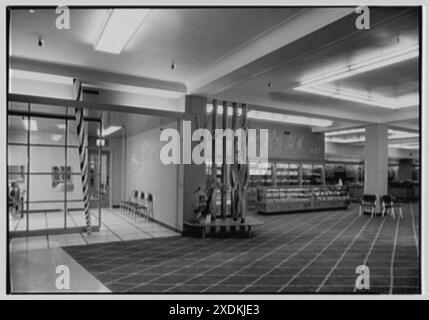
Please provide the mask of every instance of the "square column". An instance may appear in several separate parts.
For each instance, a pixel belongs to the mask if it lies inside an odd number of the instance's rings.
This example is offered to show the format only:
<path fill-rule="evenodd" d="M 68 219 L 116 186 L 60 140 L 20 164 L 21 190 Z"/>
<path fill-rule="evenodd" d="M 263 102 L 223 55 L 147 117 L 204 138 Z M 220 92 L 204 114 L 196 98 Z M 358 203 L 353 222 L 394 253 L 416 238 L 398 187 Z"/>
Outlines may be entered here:
<path fill-rule="evenodd" d="M 183 171 L 182 183 L 183 187 L 183 221 L 190 221 L 195 219 L 194 206 L 194 193 L 196 189 L 205 183 L 206 177 L 205 164 L 196 165 L 191 159 L 190 163 L 184 164 L 183 154 L 181 160 Z M 207 119 L 207 114 L 206 110 L 207 106 L 207 101 L 205 97 L 187 95 L 185 99 L 185 114 L 183 117 L 182 121 L 191 121 L 191 130 L 190 135 L 197 129 L 203 127 Z M 181 132 L 182 142 L 181 150 L 183 150 L 183 144 L 186 143 L 190 144 L 191 150 L 199 142 L 191 141 L 183 141 L 183 139 L 187 139 L 187 135 L 183 132 Z"/>
<path fill-rule="evenodd" d="M 386 195 L 388 191 L 388 126 L 385 124 L 375 124 L 366 126 L 365 158 L 365 174 L 364 193 L 377 195 L 377 202 L 376 213 L 381 211 L 379 198 L 383 195 Z"/>

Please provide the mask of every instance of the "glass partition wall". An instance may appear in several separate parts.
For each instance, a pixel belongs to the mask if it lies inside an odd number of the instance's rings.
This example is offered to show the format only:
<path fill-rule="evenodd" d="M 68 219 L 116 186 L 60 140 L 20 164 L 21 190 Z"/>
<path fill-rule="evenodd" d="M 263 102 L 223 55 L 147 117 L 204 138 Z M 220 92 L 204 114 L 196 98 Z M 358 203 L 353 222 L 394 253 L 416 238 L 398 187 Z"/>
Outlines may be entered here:
<path fill-rule="evenodd" d="M 76 129 L 74 107 L 64 107 L 15 102 L 9 102 L 7 139 L 8 147 L 8 207 L 9 229 L 11 236 L 19 236 L 79 232 L 85 230 L 86 224 L 83 199 L 84 199 L 81 176 L 79 149 L 79 141 Z M 84 124 L 89 136 L 99 134 L 101 127 L 101 119 L 84 117 Z M 92 157 L 91 161 L 96 161 L 97 175 L 102 175 L 99 163 L 101 158 L 101 147 L 96 145 L 96 139 L 88 139 L 88 154 L 96 153 L 99 157 Z M 99 206 L 91 206 L 91 216 L 93 231 L 99 229 L 101 222 L 101 211 Z"/>

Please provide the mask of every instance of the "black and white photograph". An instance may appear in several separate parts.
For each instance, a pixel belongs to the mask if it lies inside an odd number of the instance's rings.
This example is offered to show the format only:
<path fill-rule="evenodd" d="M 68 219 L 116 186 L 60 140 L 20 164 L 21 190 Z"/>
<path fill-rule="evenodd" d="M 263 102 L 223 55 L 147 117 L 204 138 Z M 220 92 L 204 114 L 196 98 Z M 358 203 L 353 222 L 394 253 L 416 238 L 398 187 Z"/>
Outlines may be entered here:
<path fill-rule="evenodd" d="M 423 80 L 424 6 L 415 4 L 369 5 L 362 3 L 320 5 L 315 1 L 313 5 L 216 5 L 170 5 L 74 4 L 48 5 L 11 3 L 5 6 L 4 50 L 6 54 L 4 130 L 5 213 L 6 291 L 7 296 L 71 294 L 118 295 L 203 297 L 232 295 L 287 298 L 291 295 L 408 296 L 424 295 L 422 257 L 422 147 L 422 96 L 427 87 Z"/>

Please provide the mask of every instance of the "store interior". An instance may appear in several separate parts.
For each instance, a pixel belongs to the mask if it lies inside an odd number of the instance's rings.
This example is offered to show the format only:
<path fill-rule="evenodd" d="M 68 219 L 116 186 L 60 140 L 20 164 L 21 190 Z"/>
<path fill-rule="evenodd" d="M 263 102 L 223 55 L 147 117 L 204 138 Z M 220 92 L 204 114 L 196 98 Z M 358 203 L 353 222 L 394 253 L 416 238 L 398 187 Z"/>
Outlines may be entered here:
<path fill-rule="evenodd" d="M 303 8 L 181 9 L 125 9 L 126 13 L 144 21 L 116 53 L 111 41 L 103 41 L 105 17 L 124 14 L 118 9 L 70 9 L 72 29 L 55 30 L 55 9 L 9 9 L 10 20 L 9 87 L 7 112 L 8 236 L 12 254 L 61 247 L 79 262 L 80 257 L 74 246 L 83 246 L 82 252 L 95 245 L 141 241 L 142 251 L 148 241 L 166 241 L 168 247 L 178 241 L 198 246 L 200 242 L 236 238 L 247 240 L 236 232 L 247 227 L 253 245 L 267 234 L 274 239 L 282 235 L 268 230 L 276 225 L 294 226 L 294 219 L 309 219 L 336 217 L 358 219 L 364 229 L 373 223 L 370 235 L 376 236 L 365 260 L 369 257 L 382 227 L 374 218 L 386 221 L 386 237 L 400 237 L 399 244 L 417 249 L 413 262 L 419 255 L 418 239 L 420 191 L 420 12 L 418 8 L 371 8 L 371 30 L 356 30 L 354 10 L 347 8 Z M 184 135 L 184 121 L 191 123 L 191 129 L 266 129 L 268 133 L 268 161 L 262 163 L 250 158 L 247 166 L 214 163 L 213 158 L 206 158 L 203 163 L 165 164 L 159 158 L 167 142 L 160 138 L 164 130 L 173 129 Z M 199 218 L 204 209 L 196 208 L 196 193 L 212 182 L 209 225 Z M 405 213 L 404 222 L 383 217 L 382 198 L 389 194 Z M 376 218 L 357 215 L 365 195 L 376 195 Z M 110 290 L 127 291 L 135 289 L 120 282 L 111 285 L 107 285 Z M 211 234 L 208 240 L 203 240 L 192 230 L 196 226 Z M 314 239 L 331 229 L 320 227 Z M 346 239 L 360 239 L 361 231 Z M 183 135 L 177 149 L 186 144 Z M 410 285 L 409 292 L 418 290 L 417 285 Z M 212 284 L 201 290 L 217 287 Z"/>

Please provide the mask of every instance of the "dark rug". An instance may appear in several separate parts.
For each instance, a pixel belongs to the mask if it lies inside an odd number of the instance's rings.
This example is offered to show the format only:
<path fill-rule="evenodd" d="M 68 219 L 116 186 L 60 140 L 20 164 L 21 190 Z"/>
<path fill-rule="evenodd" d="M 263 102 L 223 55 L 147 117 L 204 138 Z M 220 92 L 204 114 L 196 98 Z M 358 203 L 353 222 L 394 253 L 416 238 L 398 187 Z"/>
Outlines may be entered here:
<path fill-rule="evenodd" d="M 358 208 L 354 205 L 346 210 L 258 216 L 266 224 L 255 229 L 252 238 L 246 238 L 235 235 L 209 237 L 205 239 L 186 237 L 171 237 L 67 247 L 63 249 L 114 293 L 223 293 L 342 294 L 420 294 L 419 228 L 420 222 L 419 204 L 415 203 L 403 206 L 404 219 L 358 216 Z M 368 267 L 364 275 L 358 274 L 356 268 L 362 264 Z M 356 289 L 357 277 L 359 283 L 370 285 Z"/>

